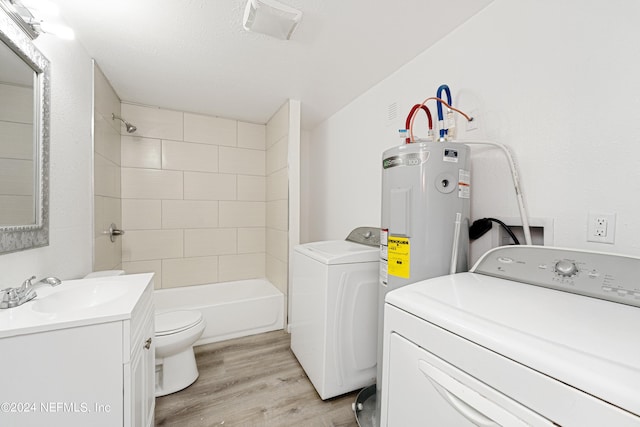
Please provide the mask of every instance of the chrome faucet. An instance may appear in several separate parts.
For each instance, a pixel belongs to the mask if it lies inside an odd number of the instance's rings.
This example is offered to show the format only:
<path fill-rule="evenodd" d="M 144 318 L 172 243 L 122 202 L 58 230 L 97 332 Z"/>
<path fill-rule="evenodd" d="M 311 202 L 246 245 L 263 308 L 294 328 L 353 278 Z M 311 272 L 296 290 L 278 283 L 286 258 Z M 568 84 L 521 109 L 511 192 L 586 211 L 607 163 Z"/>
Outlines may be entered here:
<path fill-rule="evenodd" d="M 19 288 L 8 288 L 0 291 L 0 295 L 2 298 L 0 301 L 0 309 L 4 309 L 19 306 L 33 299 L 37 296 L 35 289 L 47 285 L 56 286 L 62 283 L 58 278 L 52 277 L 47 277 L 35 283 L 32 282 L 37 278 L 33 276 L 30 278 L 25 280 Z"/>

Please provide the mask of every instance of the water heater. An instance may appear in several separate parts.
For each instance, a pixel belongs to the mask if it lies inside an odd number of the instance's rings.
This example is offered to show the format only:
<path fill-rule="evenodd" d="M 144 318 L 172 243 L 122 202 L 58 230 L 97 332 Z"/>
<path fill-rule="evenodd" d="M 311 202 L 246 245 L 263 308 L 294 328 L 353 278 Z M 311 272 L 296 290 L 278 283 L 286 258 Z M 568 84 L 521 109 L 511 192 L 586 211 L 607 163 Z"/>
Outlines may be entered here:
<path fill-rule="evenodd" d="M 380 282 L 384 293 L 410 283 L 447 274 L 450 270 L 455 234 L 458 227 L 456 271 L 467 271 L 468 225 L 470 213 L 470 170 L 469 147 L 461 143 L 449 142 L 423 142 L 403 145 L 386 150 L 383 154 Z"/>
<path fill-rule="evenodd" d="M 453 268 L 456 272 L 467 270 L 467 258 L 469 245 L 468 232 L 470 212 L 470 151 L 468 145 L 452 142 L 418 142 L 398 146 L 385 151 L 382 159 L 382 202 L 379 299 L 378 304 L 378 342 L 376 410 L 378 420 L 380 412 L 380 396 L 382 373 L 382 361 L 384 300 L 387 292 L 418 281 L 449 274 Z"/>

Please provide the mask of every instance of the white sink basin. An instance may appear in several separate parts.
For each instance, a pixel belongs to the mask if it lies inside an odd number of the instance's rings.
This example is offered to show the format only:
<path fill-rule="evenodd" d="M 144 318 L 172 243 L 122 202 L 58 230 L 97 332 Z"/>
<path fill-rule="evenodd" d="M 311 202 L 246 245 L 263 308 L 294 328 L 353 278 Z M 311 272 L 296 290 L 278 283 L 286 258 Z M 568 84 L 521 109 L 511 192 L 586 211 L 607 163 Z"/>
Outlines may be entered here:
<path fill-rule="evenodd" d="M 34 300 L 28 303 L 34 311 L 45 313 L 55 313 L 85 310 L 109 303 L 123 296 L 127 293 L 127 285 L 122 283 L 104 282 L 104 283 L 86 284 L 68 289 L 62 289 L 42 297 L 39 296 Z"/>
<path fill-rule="evenodd" d="M 134 309 L 144 292 L 150 292 L 153 288 L 153 273 L 145 273 L 113 277 L 72 280 L 65 280 L 59 285 L 54 287 L 44 286 L 37 289 L 37 298 L 17 307 L 6 309 L 0 309 L 0 341 L 4 338 L 28 334 L 130 319 Z"/>

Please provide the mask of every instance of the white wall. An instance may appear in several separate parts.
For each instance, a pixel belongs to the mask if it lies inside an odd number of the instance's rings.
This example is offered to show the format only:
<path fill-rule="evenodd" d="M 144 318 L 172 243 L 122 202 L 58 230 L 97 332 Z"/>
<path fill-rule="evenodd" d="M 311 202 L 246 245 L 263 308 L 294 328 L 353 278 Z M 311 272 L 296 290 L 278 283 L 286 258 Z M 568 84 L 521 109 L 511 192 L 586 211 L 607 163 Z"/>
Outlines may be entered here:
<path fill-rule="evenodd" d="M 380 164 L 382 151 L 401 142 L 397 135 L 411 105 L 433 95 L 440 84 L 447 83 L 452 89 L 455 106 L 468 111 L 477 110 L 479 129 L 458 135 L 462 138 L 491 139 L 510 146 L 519 165 L 529 216 L 555 219 L 555 245 L 640 255 L 640 142 L 640 78 L 640 58 L 636 53 L 639 36 L 640 3 L 618 0 L 602 3 L 567 0 L 561 2 L 525 0 L 497 0 L 472 19 L 312 131 L 309 145 L 303 149 L 303 169 L 307 206 L 306 240 L 341 239 L 355 226 L 380 224 Z M 472 180 L 472 217 L 494 216 L 517 217 L 518 213 L 506 165 L 500 152 L 474 148 Z M 617 213 L 615 244 L 587 243 L 586 236 L 588 211 Z M 388 105 L 398 103 L 398 118 L 387 120 Z"/>
<path fill-rule="evenodd" d="M 312 183 L 312 178 L 309 172 L 309 167 L 311 162 L 310 153 L 311 132 L 307 130 L 301 130 L 300 141 L 300 149 L 299 158 L 300 170 L 298 174 L 300 179 L 299 186 L 300 207 L 299 214 L 300 219 L 299 222 L 299 242 L 310 242 L 310 228 L 312 225 L 309 219 L 311 214 L 310 210 L 312 206 L 311 200 L 313 197 L 310 190 Z"/>
<path fill-rule="evenodd" d="M 43 35 L 34 43 L 51 62 L 51 126 L 50 171 L 50 243 L 48 247 L 0 255 L 0 287 L 19 285 L 25 278 L 35 275 L 39 278 L 46 275 L 54 275 L 64 279 L 80 277 L 91 270 L 92 254 L 91 205 L 92 207 L 91 186 L 92 145 L 91 141 L 92 87 L 92 60 L 78 42 L 60 41 L 53 36 Z"/>

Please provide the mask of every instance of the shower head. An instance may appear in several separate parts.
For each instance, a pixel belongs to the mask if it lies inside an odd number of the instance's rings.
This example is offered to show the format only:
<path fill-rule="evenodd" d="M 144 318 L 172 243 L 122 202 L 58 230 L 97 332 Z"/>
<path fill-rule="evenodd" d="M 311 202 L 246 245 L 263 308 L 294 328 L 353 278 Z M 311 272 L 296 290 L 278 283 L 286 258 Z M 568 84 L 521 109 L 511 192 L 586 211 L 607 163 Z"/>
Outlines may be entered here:
<path fill-rule="evenodd" d="M 134 125 L 125 120 L 119 116 L 112 113 L 112 120 L 121 120 L 124 124 L 126 128 L 127 133 L 132 133 L 136 131 L 137 129 L 138 128 Z"/>

